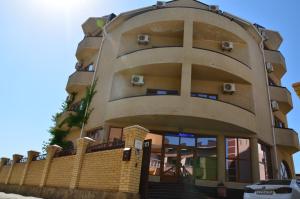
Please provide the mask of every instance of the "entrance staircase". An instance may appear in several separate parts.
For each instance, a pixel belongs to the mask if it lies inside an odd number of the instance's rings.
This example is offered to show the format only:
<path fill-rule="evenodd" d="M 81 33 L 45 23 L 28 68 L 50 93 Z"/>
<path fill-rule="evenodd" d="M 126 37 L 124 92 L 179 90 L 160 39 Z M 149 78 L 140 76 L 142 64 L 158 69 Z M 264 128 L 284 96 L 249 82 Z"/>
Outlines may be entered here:
<path fill-rule="evenodd" d="M 149 182 L 148 191 L 148 199 L 213 199 L 212 197 L 208 197 L 200 188 L 192 184 L 180 183 L 173 183 Z"/>

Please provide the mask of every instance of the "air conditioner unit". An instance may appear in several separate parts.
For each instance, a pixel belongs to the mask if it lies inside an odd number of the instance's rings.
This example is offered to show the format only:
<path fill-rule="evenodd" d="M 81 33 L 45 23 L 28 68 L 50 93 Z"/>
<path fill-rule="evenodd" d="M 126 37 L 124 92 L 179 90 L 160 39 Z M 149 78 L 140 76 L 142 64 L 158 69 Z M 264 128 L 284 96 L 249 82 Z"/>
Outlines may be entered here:
<path fill-rule="evenodd" d="M 269 38 L 264 30 L 261 30 L 261 36 L 262 36 L 264 41 L 267 41 Z"/>
<path fill-rule="evenodd" d="M 156 6 L 158 8 L 162 8 L 166 6 L 166 2 L 162 1 L 157 1 Z"/>
<path fill-rule="evenodd" d="M 266 69 L 268 73 L 270 73 L 274 72 L 274 68 L 272 64 L 268 62 L 267 64 L 266 62 Z"/>
<path fill-rule="evenodd" d="M 218 5 L 210 5 L 209 8 L 209 10 L 213 12 L 217 12 L 217 14 L 220 10 Z"/>
<path fill-rule="evenodd" d="M 150 40 L 150 36 L 146 34 L 140 34 L 139 36 L 138 34 L 137 42 L 138 40 L 138 44 L 145 45 L 147 45 L 148 44 Z"/>
<path fill-rule="evenodd" d="M 81 70 L 83 67 L 81 62 L 77 62 L 75 65 L 75 69 L 77 70 Z"/>
<path fill-rule="evenodd" d="M 271 104 L 272 109 L 274 112 L 279 110 L 279 105 L 277 101 L 273 100 L 272 99 Z"/>
<path fill-rule="evenodd" d="M 132 85 L 139 86 L 145 85 L 144 84 L 144 76 L 138 75 L 132 75 L 131 80 Z"/>
<path fill-rule="evenodd" d="M 224 83 L 223 86 L 223 92 L 226 93 L 230 93 L 231 94 L 235 92 L 236 91 L 235 84 L 233 83 Z"/>
<path fill-rule="evenodd" d="M 222 46 L 221 44 L 222 50 L 231 51 L 233 48 L 234 47 L 233 42 L 226 41 L 222 41 Z"/>

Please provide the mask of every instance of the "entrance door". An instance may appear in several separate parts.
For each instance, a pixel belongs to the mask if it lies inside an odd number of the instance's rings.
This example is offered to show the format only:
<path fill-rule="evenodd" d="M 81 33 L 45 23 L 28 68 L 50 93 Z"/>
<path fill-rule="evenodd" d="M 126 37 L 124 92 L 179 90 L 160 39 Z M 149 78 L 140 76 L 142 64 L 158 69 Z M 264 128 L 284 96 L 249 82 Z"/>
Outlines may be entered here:
<path fill-rule="evenodd" d="M 188 147 L 183 146 L 165 145 L 164 152 L 164 158 L 162 167 L 162 173 L 161 180 L 165 182 L 178 182 L 190 179 L 193 177 L 193 168 L 194 150 Z"/>

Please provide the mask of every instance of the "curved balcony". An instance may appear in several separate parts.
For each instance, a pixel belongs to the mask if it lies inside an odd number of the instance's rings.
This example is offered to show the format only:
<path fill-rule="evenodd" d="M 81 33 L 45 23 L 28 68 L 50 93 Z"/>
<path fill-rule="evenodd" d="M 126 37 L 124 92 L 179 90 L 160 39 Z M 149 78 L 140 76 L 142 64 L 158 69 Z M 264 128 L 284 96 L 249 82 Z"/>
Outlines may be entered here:
<path fill-rule="evenodd" d="M 207 66 L 215 69 L 222 70 L 235 75 L 244 81 L 250 83 L 252 82 L 252 76 L 251 69 L 247 67 L 247 66 L 236 60 L 221 53 L 209 50 L 203 49 L 198 49 L 194 48 L 187 51 L 182 47 L 161 47 L 159 48 L 154 48 L 136 51 L 119 57 L 114 61 L 115 71 L 113 72 L 119 72 L 128 69 L 143 65 L 148 65 L 160 63 L 182 63 L 186 61 L 193 64 L 198 64 Z M 147 59 L 141 59 L 141 57 L 147 57 Z"/>
<path fill-rule="evenodd" d="M 271 100 L 274 100 L 278 102 L 279 103 L 279 107 L 281 111 L 285 114 L 289 112 L 293 107 L 292 99 L 291 94 L 288 89 L 284 87 L 274 86 L 269 86 Z"/>
<path fill-rule="evenodd" d="M 299 144 L 299 140 L 298 135 L 293 129 L 283 128 L 275 128 L 276 141 L 276 145 L 289 148 L 292 152 L 296 152 L 300 150 Z"/>
<path fill-rule="evenodd" d="M 76 55 L 77 59 L 81 61 L 85 60 L 89 61 L 95 54 L 99 49 L 101 44 L 102 38 L 103 37 L 85 37 L 78 45 L 77 52 L 76 50 Z"/>
<path fill-rule="evenodd" d="M 255 118 L 254 114 L 244 109 L 231 104 L 213 100 L 198 98 L 192 98 L 194 97 L 187 98 L 179 96 L 142 96 L 138 97 L 125 98 L 109 102 L 107 108 L 105 120 L 108 122 L 116 122 L 126 124 L 138 124 L 148 126 L 154 126 L 158 125 L 176 127 L 184 126 L 186 128 L 200 128 L 213 130 L 241 132 L 244 133 L 256 133 Z"/>
<path fill-rule="evenodd" d="M 67 92 L 69 93 L 78 92 L 85 89 L 86 87 L 91 85 L 94 72 L 86 71 L 77 71 L 70 75 L 68 81 L 66 88 Z"/>
<path fill-rule="evenodd" d="M 266 30 L 263 30 L 264 33 L 266 37 L 266 40 L 264 42 L 265 47 L 268 49 L 273 50 L 277 50 L 280 46 L 283 40 L 279 32 L 265 29 Z"/>
<path fill-rule="evenodd" d="M 274 72 L 273 72 L 275 76 L 279 79 L 281 79 L 286 72 L 286 66 L 285 59 L 281 53 L 280 51 L 264 50 L 265 58 L 266 62 L 268 63 L 272 63 L 272 64 L 274 67 Z"/>

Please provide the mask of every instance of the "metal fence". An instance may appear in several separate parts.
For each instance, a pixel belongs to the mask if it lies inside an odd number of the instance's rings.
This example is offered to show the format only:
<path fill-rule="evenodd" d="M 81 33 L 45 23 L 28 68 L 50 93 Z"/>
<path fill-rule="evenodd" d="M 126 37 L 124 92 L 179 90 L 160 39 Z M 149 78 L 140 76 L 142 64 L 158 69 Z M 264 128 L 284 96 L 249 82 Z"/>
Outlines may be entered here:
<path fill-rule="evenodd" d="M 115 142 L 111 142 L 105 143 L 94 145 L 89 146 L 86 151 L 86 153 L 91 153 L 99 151 L 110 150 L 114 149 L 123 148 L 125 146 L 125 142 L 123 141 L 117 141 Z"/>

